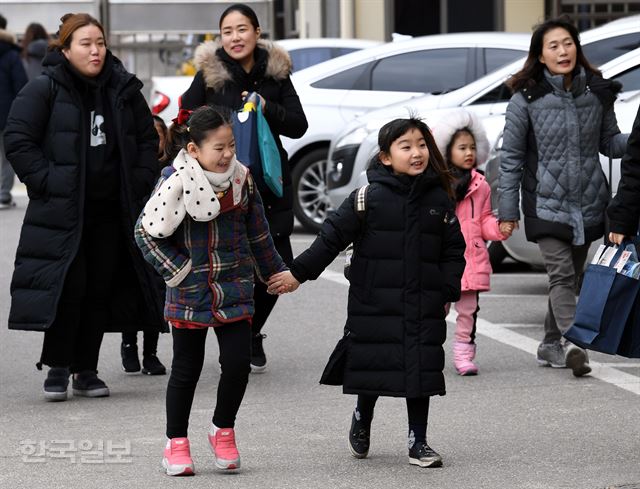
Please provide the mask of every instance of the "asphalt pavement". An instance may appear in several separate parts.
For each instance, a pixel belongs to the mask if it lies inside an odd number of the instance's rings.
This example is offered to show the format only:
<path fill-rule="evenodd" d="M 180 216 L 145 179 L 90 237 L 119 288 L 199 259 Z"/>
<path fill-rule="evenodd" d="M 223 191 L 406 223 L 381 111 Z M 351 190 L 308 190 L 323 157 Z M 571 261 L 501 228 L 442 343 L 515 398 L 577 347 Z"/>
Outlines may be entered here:
<path fill-rule="evenodd" d="M 42 333 L 7 330 L 9 284 L 26 197 L 18 197 L 18 208 L 0 212 L 0 452 L 0 488 L 118 488 L 123 487 L 310 488 L 576 488 L 640 488 L 640 361 L 593 353 L 594 374 L 577 380 L 568 370 L 537 367 L 534 356 L 546 307 L 546 276 L 515 265 L 492 277 L 493 291 L 481 295 L 477 342 L 480 373 L 477 377 L 456 376 L 450 354 L 453 326 L 450 322 L 446 367 L 447 395 L 432 399 L 427 440 L 445 459 L 442 469 L 422 469 L 408 464 L 406 441 L 406 410 L 402 399 L 381 398 L 376 410 L 369 458 L 358 461 L 349 455 L 346 436 L 355 397 L 343 395 L 338 387 L 321 386 L 317 383 L 328 356 L 341 333 L 346 313 L 346 287 L 339 258 L 321 278 L 280 299 L 265 329 L 268 370 L 262 375 L 252 375 L 235 429 L 243 467 L 236 474 L 216 471 L 205 434 L 212 414 L 219 371 L 215 335 L 208 336 L 207 357 L 193 406 L 189 435 L 197 475 L 177 480 L 164 475 L 160 465 L 164 443 L 164 399 L 167 376 L 126 375 L 121 369 L 118 334 L 105 335 L 98 372 L 110 387 L 111 397 L 99 399 L 71 398 L 63 403 L 45 403 L 41 391 L 45 373 L 36 370 L 42 342 Z M 171 360 L 171 336 L 161 335 L 158 355 L 167 366 Z M 297 232 L 293 238 L 296 254 L 309 245 L 314 236 Z"/>

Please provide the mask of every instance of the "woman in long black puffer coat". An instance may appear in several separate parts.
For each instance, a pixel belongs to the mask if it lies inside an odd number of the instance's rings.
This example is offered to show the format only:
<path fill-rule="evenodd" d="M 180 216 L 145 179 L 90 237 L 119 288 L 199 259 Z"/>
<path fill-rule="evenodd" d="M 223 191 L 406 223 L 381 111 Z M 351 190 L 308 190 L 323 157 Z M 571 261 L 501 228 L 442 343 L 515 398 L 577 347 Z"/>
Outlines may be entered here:
<path fill-rule="evenodd" d="M 109 388 L 96 376 L 99 351 L 104 332 L 143 329 L 166 329 L 162 314 L 162 289 L 156 286 L 158 277 L 142 258 L 133 238 L 134 224 L 155 182 L 158 171 L 157 153 L 158 139 L 147 104 L 140 91 L 142 84 L 107 50 L 104 31 L 99 22 L 87 14 L 68 14 L 63 17 L 58 39 L 43 61 L 44 73 L 25 85 L 12 107 L 5 132 L 5 145 L 8 158 L 26 188 L 30 199 L 20 236 L 11 288 L 10 329 L 45 331 L 45 338 L 39 368 L 44 364 L 51 367 L 44 385 L 45 399 L 66 400 L 69 374 L 73 374 L 73 394 L 90 397 L 109 396 Z"/>
<path fill-rule="evenodd" d="M 249 92 L 257 92 L 260 96 L 265 117 L 273 134 L 281 156 L 283 183 L 283 197 L 279 198 L 269 191 L 261 190 L 266 215 L 276 249 L 286 263 L 291 263 L 293 256 L 289 237 L 293 230 L 293 191 L 287 153 L 283 148 L 279 137 L 300 138 L 306 132 L 308 124 L 297 94 L 289 77 L 292 65 L 289 55 L 281 48 L 260 40 L 260 30 L 258 18 L 251 8 L 243 4 L 234 4 L 225 10 L 220 18 L 220 43 L 207 42 L 198 47 L 195 54 L 195 61 L 198 71 L 190 87 L 182 96 L 181 107 L 185 109 L 194 109 L 206 104 L 222 106 L 239 111 L 244 96 Z M 252 349 L 251 364 L 252 372 L 263 372 L 266 367 L 266 357 L 263 351 L 261 330 L 276 302 L 277 296 L 267 294 L 265 285 L 257 279 L 254 291 L 255 313 L 252 323 Z"/>

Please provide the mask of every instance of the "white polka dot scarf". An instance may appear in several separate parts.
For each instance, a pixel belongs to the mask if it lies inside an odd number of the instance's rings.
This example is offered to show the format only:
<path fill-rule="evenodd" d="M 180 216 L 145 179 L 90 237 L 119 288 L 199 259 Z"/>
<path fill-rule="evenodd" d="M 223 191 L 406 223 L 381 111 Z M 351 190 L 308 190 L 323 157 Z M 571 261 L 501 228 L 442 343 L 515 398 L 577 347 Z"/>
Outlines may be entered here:
<path fill-rule="evenodd" d="M 203 170 L 198 161 L 190 156 L 185 150 L 181 150 L 173 162 L 173 166 L 176 171 L 169 176 L 155 192 L 147 202 L 143 211 L 142 226 L 152 237 L 161 238 L 171 236 L 184 219 L 187 214 L 196 221 L 205 222 L 215 219 L 220 212 L 220 204 L 216 193 L 226 191 L 233 184 L 234 205 L 238 203 L 241 197 L 242 186 L 246 179 L 248 170 L 234 158 L 228 170 L 224 173 L 216 173 Z"/>

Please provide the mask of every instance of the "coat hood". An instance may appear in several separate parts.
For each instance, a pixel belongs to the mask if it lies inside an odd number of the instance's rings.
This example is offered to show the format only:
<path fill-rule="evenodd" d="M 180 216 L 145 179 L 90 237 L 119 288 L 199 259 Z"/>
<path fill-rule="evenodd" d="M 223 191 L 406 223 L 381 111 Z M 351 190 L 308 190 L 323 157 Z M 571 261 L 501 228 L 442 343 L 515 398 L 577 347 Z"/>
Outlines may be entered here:
<path fill-rule="evenodd" d="M 418 191 L 425 190 L 432 187 L 442 187 L 442 182 L 439 176 L 430 164 L 422 174 L 416 176 L 402 175 L 397 175 L 393 173 L 391 169 L 383 164 L 378 159 L 367 171 L 367 178 L 370 183 L 380 183 L 395 189 L 396 191 L 409 193 L 411 190 Z"/>
<path fill-rule="evenodd" d="M 444 157 L 446 157 L 446 149 L 455 133 L 459 130 L 464 128 L 468 128 L 475 139 L 476 147 L 476 167 L 486 162 L 489 152 L 489 142 L 484 128 L 482 124 L 475 114 L 461 109 L 453 112 L 436 123 L 431 129 L 438 148 Z"/>
<path fill-rule="evenodd" d="M 45 57 L 49 41 L 45 39 L 40 39 L 30 42 L 26 49 L 28 56 L 37 58 L 41 59 Z"/>
<path fill-rule="evenodd" d="M 234 78 L 225 64 L 217 55 L 216 51 L 222 47 L 221 41 L 208 41 L 201 44 L 196 50 L 194 56 L 194 62 L 197 70 L 202 71 L 204 80 L 207 87 L 216 90 L 220 90 L 226 83 Z M 266 50 L 268 54 L 268 60 L 265 72 L 265 77 L 269 77 L 277 80 L 283 80 L 287 78 L 291 72 L 292 67 L 292 63 L 289 55 L 285 49 L 269 41 L 262 40 L 258 40 L 256 49 L 260 48 Z"/>
<path fill-rule="evenodd" d="M 108 50 L 105 61 L 105 67 L 111 64 L 111 73 L 109 77 L 108 86 L 114 89 L 125 97 L 138 91 L 144 87 L 142 83 L 137 77 L 126 70 L 119 59 Z M 71 69 L 68 62 L 60 50 L 56 49 L 47 52 L 42 62 L 43 70 L 46 74 L 58 82 L 68 87 L 73 85 Z M 102 75 L 98 75 L 98 78 Z"/>
<path fill-rule="evenodd" d="M 11 50 L 20 51 L 20 47 L 16 45 L 15 40 L 15 36 L 10 32 L 6 30 L 0 29 L 0 56 Z"/>

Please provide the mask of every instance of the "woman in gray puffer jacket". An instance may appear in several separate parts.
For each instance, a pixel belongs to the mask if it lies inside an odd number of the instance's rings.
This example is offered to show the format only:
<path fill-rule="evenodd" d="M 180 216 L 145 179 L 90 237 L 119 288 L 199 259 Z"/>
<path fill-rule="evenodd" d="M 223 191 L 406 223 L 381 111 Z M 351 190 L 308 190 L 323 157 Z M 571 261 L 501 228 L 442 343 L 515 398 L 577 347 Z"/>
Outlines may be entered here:
<path fill-rule="evenodd" d="M 21 54 L 24 67 L 27 74 L 28 80 L 31 80 L 43 72 L 42 62 L 46 54 L 49 42 L 49 36 L 45 28 L 40 23 L 32 23 L 28 25 L 22 40 L 22 46 L 23 50 Z"/>
<path fill-rule="evenodd" d="M 604 235 L 604 212 L 609 199 L 608 184 L 599 162 L 599 152 L 612 157 L 620 157 L 624 153 L 627 135 L 620 134 L 613 107 L 620 83 L 603 79 L 600 72 L 589 64 L 582 51 L 576 27 L 562 20 L 550 20 L 538 25 L 532 36 L 528 57 L 522 70 L 514 75 L 509 83 L 514 92 L 507 109 L 500 166 L 499 189 L 499 217 L 502 226 L 517 225 L 520 219 L 519 200 L 521 189 L 525 231 L 528 240 L 538 243 L 549 278 L 549 305 L 544 325 L 545 337 L 537 349 L 538 364 L 571 368 L 575 377 L 590 373 L 586 352 L 573 344 L 561 342 L 562 334 L 571 326 L 575 312 L 575 293 L 576 279 L 583 270 L 590 243 Z"/>

